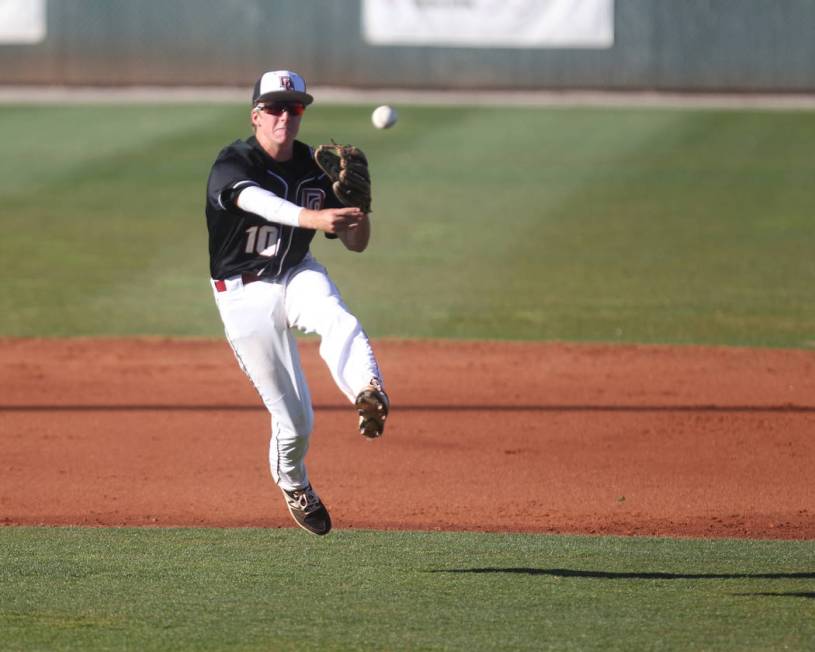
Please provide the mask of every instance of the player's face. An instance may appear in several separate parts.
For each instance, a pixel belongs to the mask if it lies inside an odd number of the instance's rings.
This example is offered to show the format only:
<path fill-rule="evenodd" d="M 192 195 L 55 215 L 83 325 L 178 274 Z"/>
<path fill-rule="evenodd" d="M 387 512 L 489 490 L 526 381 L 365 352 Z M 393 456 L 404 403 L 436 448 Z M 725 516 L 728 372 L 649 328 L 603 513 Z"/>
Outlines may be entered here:
<path fill-rule="evenodd" d="M 290 146 L 298 134 L 301 120 L 305 107 L 299 103 L 285 103 L 271 102 L 258 105 L 252 112 L 252 121 L 256 128 L 256 133 L 261 142 L 280 148 Z"/>

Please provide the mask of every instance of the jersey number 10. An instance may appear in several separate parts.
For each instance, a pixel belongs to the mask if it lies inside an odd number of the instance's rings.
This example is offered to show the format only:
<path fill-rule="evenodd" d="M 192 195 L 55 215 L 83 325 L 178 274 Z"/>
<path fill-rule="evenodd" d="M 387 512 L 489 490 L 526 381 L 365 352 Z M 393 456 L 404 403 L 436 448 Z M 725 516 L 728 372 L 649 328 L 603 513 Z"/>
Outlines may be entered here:
<path fill-rule="evenodd" d="M 271 225 L 265 225 L 263 226 L 254 226 L 246 229 L 247 237 L 245 253 L 250 254 L 255 254 L 268 257 L 272 257 L 276 254 L 278 246 L 278 227 Z"/>

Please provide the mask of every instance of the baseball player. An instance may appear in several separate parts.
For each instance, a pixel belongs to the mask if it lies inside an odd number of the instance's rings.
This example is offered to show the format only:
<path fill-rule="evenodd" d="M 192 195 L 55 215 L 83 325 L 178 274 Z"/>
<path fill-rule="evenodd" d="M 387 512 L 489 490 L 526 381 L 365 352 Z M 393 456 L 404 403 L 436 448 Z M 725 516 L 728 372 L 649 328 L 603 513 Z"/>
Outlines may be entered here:
<path fill-rule="evenodd" d="M 226 146 L 216 157 L 208 179 L 206 214 L 209 236 L 211 285 L 229 344 L 271 415 L 270 469 L 296 524 L 312 533 L 323 536 L 331 530 L 330 514 L 310 482 L 304 461 L 313 425 L 312 405 L 292 329 L 320 335 L 320 354 L 340 390 L 357 407 L 360 434 L 371 439 L 382 436 L 389 405 L 378 363 L 359 321 L 349 311 L 326 270 L 308 250 L 318 230 L 356 253 L 365 250 L 369 241 L 370 178 L 365 157 L 356 147 L 327 145 L 315 150 L 296 139 L 305 111 L 313 100 L 302 77 L 292 71 L 279 70 L 264 73 L 254 85 L 250 115 L 253 135 Z"/>

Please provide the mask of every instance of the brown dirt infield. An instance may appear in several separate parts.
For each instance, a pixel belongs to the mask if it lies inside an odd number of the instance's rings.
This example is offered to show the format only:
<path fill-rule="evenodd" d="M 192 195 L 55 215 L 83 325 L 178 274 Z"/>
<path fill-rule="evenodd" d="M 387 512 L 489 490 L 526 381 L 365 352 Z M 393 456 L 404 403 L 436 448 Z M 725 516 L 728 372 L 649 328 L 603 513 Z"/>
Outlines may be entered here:
<path fill-rule="evenodd" d="M 354 412 L 332 383 L 311 339 L 300 343 L 315 404 L 316 426 L 308 459 L 311 478 L 330 508 L 337 528 L 433 529 L 808 539 L 815 538 L 815 353 L 801 350 L 385 340 L 375 342 L 394 406 L 384 439 L 369 443 L 356 434 Z M 269 419 L 224 341 L 126 339 L 8 340 L 0 342 L 0 524 L 40 524 L 292 527 L 266 464 Z"/>

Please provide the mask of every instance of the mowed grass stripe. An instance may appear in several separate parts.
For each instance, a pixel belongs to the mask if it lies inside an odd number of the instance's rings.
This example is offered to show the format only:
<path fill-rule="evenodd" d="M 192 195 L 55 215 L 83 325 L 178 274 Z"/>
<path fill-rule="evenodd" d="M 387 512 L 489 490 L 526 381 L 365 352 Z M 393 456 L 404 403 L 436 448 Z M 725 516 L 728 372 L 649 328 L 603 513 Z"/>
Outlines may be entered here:
<path fill-rule="evenodd" d="M 670 332 L 677 342 L 715 342 L 719 336 L 729 343 L 771 344 L 776 336 L 813 325 L 806 297 L 810 291 L 796 280 L 802 276 L 815 279 L 815 262 L 804 253 L 813 243 L 815 235 L 804 198 L 812 192 L 803 180 L 808 168 L 805 159 L 807 117 L 791 114 L 776 122 L 763 114 L 681 113 L 669 130 L 620 165 L 620 171 L 598 181 L 587 196 L 563 208 L 575 229 L 564 231 L 568 240 L 555 249 L 578 254 L 580 241 L 605 274 L 589 276 L 573 263 L 572 307 L 594 305 L 596 322 L 587 328 L 603 328 L 627 341 L 632 327 L 639 338 L 659 342 L 661 334 Z M 604 208 L 592 212 L 590 205 Z"/>
<path fill-rule="evenodd" d="M 10 237 L 1 245 L 14 271 L 13 291 L 3 295 L 8 335 L 67 335 L 129 333 L 184 334 L 187 329 L 173 329 L 179 318 L 208 321 L 213 315 L 204 302 L 207 287 L 206 230 L 202 212 L 208 164 L 217 152 L 199 134 L 217 130 L 226 115 L 234 115 L 234 108 L 142 107 L 72 107 L 62 111 L 34 108 L 33 117 L 50 125 L 44 133 L 57 155 L 52 157 L 42 150 L 45 141 L 34 148 L 37 158 L 28 170 L 28 182 L 7 191 L 5 219 Z M 23 167 L 28 159 L 10 161 L 4 157 L 4 167 Z M 12 140 L 20 134 L 8 133 Z"/>
<path fill-rule="evenodd" d="M 815 620 L 812 615 L 815 581 L 814 542 L 727 540 L 692 540 L 457 533 L 338 531 L 321 540 L 294 529 L 281 530 L 5 528 L 0 530 L 0 627 L 3 649 L 121 649 L 250 650 L 493 649 L 614 650 L 651 649 L 682 650 L 809 649 L 815 642 Z"/>

